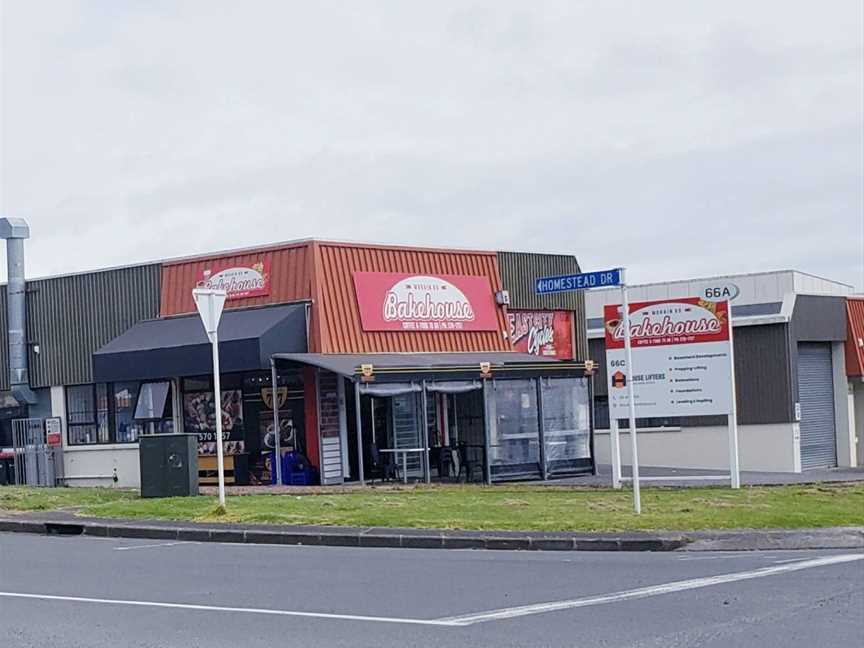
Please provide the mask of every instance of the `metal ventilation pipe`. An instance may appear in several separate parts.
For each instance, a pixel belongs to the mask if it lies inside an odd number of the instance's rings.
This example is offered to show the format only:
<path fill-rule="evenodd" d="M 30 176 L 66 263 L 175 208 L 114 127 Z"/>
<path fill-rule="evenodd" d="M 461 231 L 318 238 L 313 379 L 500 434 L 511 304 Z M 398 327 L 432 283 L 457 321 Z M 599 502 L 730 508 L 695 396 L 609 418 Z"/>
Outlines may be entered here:
<path fill-rule="evenodd" d="M 35 404 L 36 398 L 29 384 L 26 330 L 26 317 L 24 255 L 24 240 L 29 238 L 29 226 L 23 218 L 1 218 L 0 223 L 0 238 L 6 239 L 7 255 L 7 317 L 10 378 L 10 390 L 20 405 Z"/>

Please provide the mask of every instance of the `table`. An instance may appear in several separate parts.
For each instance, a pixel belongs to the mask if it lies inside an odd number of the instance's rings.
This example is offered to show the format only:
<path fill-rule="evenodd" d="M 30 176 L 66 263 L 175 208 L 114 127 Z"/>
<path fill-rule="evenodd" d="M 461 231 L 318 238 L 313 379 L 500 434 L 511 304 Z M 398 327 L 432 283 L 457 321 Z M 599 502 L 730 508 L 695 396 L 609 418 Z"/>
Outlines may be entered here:
<path fill-rule="evenodd" d="M 379 449 L 379 453 L 391 453 L 395 455 L 398 463 L 398 454 L 402 452 L 403 483 L 408 483 L 407 472 L 407 453 L 421 453 L 428 452 L 428 448 L 391 448 L 389 449 Z M 424 472 L 426 472 L 425 480 L 427 484 L 430 482 L 430 476 L 427 469 L 424 466 Z"/>

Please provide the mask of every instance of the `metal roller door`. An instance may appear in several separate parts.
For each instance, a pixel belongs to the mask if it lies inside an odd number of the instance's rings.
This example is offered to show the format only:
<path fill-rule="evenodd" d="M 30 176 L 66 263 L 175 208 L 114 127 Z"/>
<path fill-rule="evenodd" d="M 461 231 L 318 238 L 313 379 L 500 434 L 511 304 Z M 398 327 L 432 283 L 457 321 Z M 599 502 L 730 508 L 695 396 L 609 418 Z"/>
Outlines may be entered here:
<path fill-rule="evenodd" d="M 801 409 L 800 434 L 800 445 L 802 470 L 837 466 L 836 455 L 833 382 L 831 347 L 828 343 L 800 343 L 798 347 L 798 368 L 799 398 Z"/>

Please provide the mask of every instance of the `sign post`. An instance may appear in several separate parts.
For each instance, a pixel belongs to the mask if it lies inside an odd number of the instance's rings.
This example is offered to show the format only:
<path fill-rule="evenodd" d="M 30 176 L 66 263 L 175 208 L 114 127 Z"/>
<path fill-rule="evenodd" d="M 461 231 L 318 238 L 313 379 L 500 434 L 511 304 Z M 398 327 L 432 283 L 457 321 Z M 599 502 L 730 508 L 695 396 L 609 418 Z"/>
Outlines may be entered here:
<path fill-rule="evenodd" d="M 729 344 L 729 357 L 731 381 L 731 395 L 730 412 L 727 418 L 728 426 L 728 432 L 730 475 L 730 485 L 732 489 L 740 489 L 740 475 L 737 422 L 737 399 L 736 394 L 737 390 L 735 377 L 734 349 L 732 311 L 731 304 L 728 310 Z"/>
<path fill-rule="evenodd" d="M 538 295 L 620 286 L 622 295 L 625 351 L 625 360 L 628 377 L 626 379 L 629 397 L 629 422 L 631 439 L 634 505 L 635 514 L 641 514 L 641 507 L 635 415 L 635 405 L 633 381 L 634 374 L 632 362 L 631 336 L 625 268 L 615 268 L 609 270 L 539 278 L 535 279 L 535 290 Z M 612 452 L 613 486 L 617 489 L 620 485 L 620 451 L 617 420 L 611 424 L 610 436 Z"/>
<path fill-rule="evenodd" d="M 226 297 L 226 291 L 206 288 L 195 288 L 193 292 L 193 298 L 212 347 L 214 390 L 214 402 L 216 425 L 216 434 L 218 477 L 218 494 L 219 506 L 224 509 L 225 505 L 225 489 L 223 443 L 222 432 L 222 409 L 218 341 L 218 328 Z"/>
<path fill-rule="evenodd" d="M 637 435 L 636 426 L 634 383 L 635 373 L 633 369 L 631 338 L 631 329 L 629 311 L 629 303 L 625 278 L 623 269 L 621 275 L 621 293 L 622 297 L 625 357 L 627 375 L 626 379 L 629 404 L 629 421 L 632 461 L 632 477 L 634 504 L 634 510 L 636 514 L 641 514 L 641 500 L 639 476 Z M 616 439 L 616 446 L 620 449 Z M 620 458 L 618 463 L 620 468 Z"/>

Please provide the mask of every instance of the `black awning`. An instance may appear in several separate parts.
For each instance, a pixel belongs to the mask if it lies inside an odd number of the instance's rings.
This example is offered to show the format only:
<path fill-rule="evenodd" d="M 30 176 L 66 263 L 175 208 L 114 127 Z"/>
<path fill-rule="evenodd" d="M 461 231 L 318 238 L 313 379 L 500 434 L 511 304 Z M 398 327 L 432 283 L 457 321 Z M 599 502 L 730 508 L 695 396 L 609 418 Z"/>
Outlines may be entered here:
<path fill-rule="evenodd" d="M 112 382 L 128 380 L 149 380 L 185 376 L 212 374 L 212 349 L 199 316 L 195 315 L 141 321 L 93 354 L 94 377 L 96 382 Z M 306 303 L 238 310 L 226 310 L 222 316 L 219 328 L 220 369 L 224 373 L 269 368 L 270 357 L 278 353 L 305 352 L 307 348 Z"/>
<path fill-rule="evenodd" d="M 572 370 L 584 371 L 584 362 L 565 361 L 517 352 L 488 352 L 484 353 L 443 353 L 349 354 L 281 353 L 275 354 L 273 359 L 315 366 L 351 378 L 361 373 L 361 365 L 372 364 L 375 374 L 420 374 L 453 372 L 478 373 L 481 363 L 489 362 L 491 371 L 506 369 L 527 371 Z"/>

